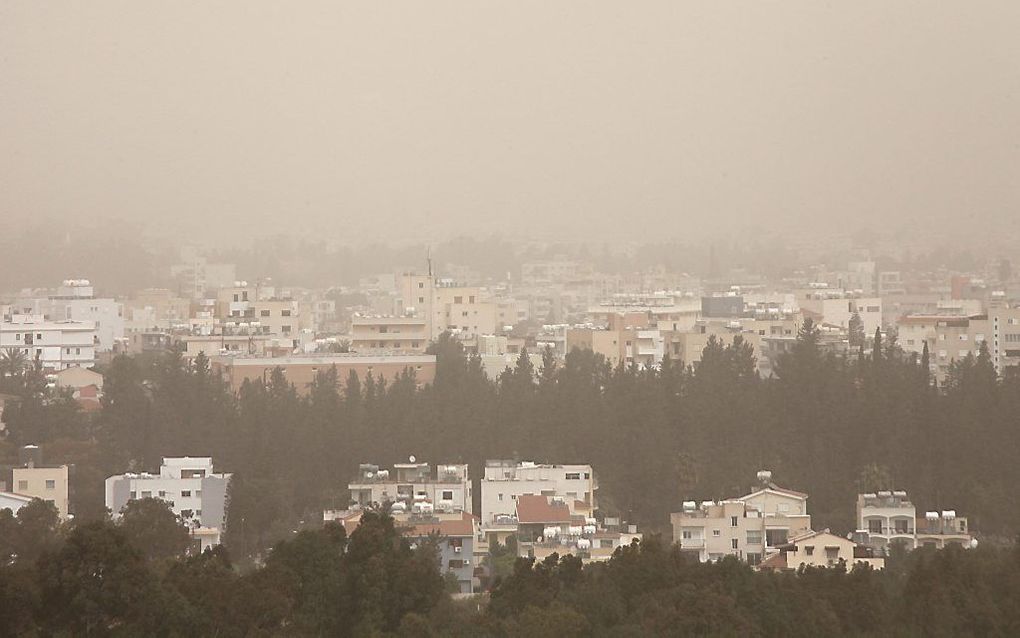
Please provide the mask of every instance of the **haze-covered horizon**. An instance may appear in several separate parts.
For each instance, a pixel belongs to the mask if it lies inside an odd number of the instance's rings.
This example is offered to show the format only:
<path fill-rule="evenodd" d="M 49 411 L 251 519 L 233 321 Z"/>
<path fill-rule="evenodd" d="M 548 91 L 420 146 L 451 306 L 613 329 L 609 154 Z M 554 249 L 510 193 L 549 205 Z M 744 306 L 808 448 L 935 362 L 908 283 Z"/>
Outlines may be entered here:
<path fill-rule="evenodd" d="M 239 239 L 277 233 L 354 241 L 431 241 L 467 233 L 596 241 L 771 232 L 809 226 L 821 232 L 870 226 L 924 234 L 944 232 L 949 223 L 966 233 L 1015 233 L 1020 189 L 1020 4 L 991 1 L 938 6 L 921 2 L 703 4 L 694 2 L 596 3 L 187 3 L 99 2 L 76 5 L 10 1 L 0 5 L 0 147 L 0 215 L 11 220 L 125 219 L 162 231 Z"/>

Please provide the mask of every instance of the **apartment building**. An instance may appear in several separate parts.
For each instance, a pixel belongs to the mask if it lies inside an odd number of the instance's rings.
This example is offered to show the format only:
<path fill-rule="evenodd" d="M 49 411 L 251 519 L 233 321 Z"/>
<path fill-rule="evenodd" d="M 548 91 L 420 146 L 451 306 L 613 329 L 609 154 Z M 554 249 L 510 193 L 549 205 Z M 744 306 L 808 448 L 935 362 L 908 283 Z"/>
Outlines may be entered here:
<path fill-rule="evenodd" d="M 413 547 L 420 543 L 436 541 L 440 571 L 452 575 L 456 578 L 459 594 L 471 594 L 478 590 L 480 585 L 479 576 L 484 570 L 481 565 L 483 555 L 476 551 L 475 542 L 478 535 L 477 519 L 466 510 L 455 514 L 397 516 L 395 522 L 403 537 L 409 539 Z"/>
<path fill-rule="evenodd" d="M 404 317 L 354 316 L 351 320 L 350 336 L 351 348 L 356 352 L 366 353 L 383 350 L 411 352 L 424 354 L 430 344 L 427 322 L 424 317 Z"/>
<path fill-rule="evenodd" d="M 858 494 L 856 507 L 858 532 L 867 534 L 867 544 L 883 555 L 887 554 L 893 545 L 898 545 L 905 549 L 914 549 L 916 545 L 916 507 L 909 499 L 906 492 L 901 490 L 885 490 L 874 493 Z"/>
<path fill-rule="evenodd" d="M 393 464 L 392 469 L 382 469 L 376 464 L 360 464 L 358 477 L 348 485 L 351 508 L 356 509 L 390 502 L 394 512 L 412 512 L 416 509 L 429 512 L 464 512 L 471 514 L 473 510 L 473 495 L 471 478 L 467 464 L 441 464 L 436 466 L 434 471 L 428 463 L 416 462 L 412 456 L 408 463 Z"/>
<path fill-rule="evenodd" d="M 858 297 L 837 289 L 814 288 L 798 293 L 798 302 L 801 309 L 813 313 L 821 318 L 820 322 L 846 329 L 855 312 L 861 319 L 865 333 L 871 335 L 882 326 L 882 299 L 878 297 Z"/>
<path fill-rule="evenodd" d="M 105 480 L 106 507 L 111 510 L 115 519 L 120 517 L 122 510 L 130 500 L 145 498 L 157 498 L 166 501 L 174 513 L 182 518 L 191 530 L 196 547 L 201 551 L 219 544 L 226 525 L 226 495 L 231 473 L 215 473 L 211 457 L 164 457 L 158 474 L 142 473 L 129 473 L 111 476 Z"/>
<path fill-rule="evenodd" d="M 617 548 L 640 540 L 642 536 L 634 525 L 621 525 L 618 519 L 610 519 L 610 525 L 600 525 L 595 517 L 572 511 L 566 500 L 558 496 L 529 495 L 520 495 L 516 501 L 515 516 L 517 520 L 516 538 L 519 556 L 533 558 L 540 561 L 552 554 L 578 556 L 584 563 L 608 560 Z"/>
<path fill-rule="evenodd" d="M 426 332 L 429 342 L 448 330 L 461 338 L 470 339 L 478 336 L 500 333 L 509 310 L 493 299 L 485 289 L 473 286 L 462 286 L 448 279 L 440 279 L 431 274 L 422 275 L 406 272 L 400 279 L 399 292 L 403 315 L 424 318 L 426 322 Z"/>
<path fill-rule="evenodd" d="M 569 352 L 575 349 L 588 350 L 603 356 L 610 365 L 615 367 L 621 364 L 628 365 L 634 360 L 634 352 L 638 334 L 638 330 L 632 328 L 612 329 L 603 329 L 591 327 L 573 327 L 565 329 L 565 351 Z"/>
<path fill-rule="evenodd" d="M 378 354 L 342 353 L 338 354 L 319 354 L 291 355 L 276 357 L 248 356 L 215 356 L 211 361 L 214 372 L 220 375 L 236 393 L 245 381 L 268 380 L 276 368 L 280 368 L 288 380 L 295 385 L 300 394 L 306 393 L 320 371 L 325 372 L 335 367 L 339 383 L 344 383 L 353 371 L 362 381 L 371 373 L 375 379 L 386 379 L 389 383 L 404 372 L 412 372 L 419 387 L 432 382 L 435 378 L 436 356 L 415 354 Z"/>
<path fill-rule="evenodd" d="M 989 350 L 994 366 L 999 374 L 1004 374 L 1007 368 L 1020 366 L 1020 307 L 1007 305 L 1002 299 L 995 298 L 989 304 L 987 315 L 988 319 L 988 342 Z"/>
<path fill-rule="evenodd" d="M 67 520 L 69 513 L 69 469 L 67 465 L 43 465 L 40 447 L 33 445 L 26 445 L 19 450 L 19 465 L 11 469 L 11 488 L 13 495 L 7 499 L 13 505 L 18 500 L 38 498 L 55 505 L 61 520 Z"/>
<path fill-rule="evenodd" d="M 971 535 L 967 517 L 958 516 L 955 510 L 945 510 L 941 511 L 927 511 L 923 517 L 918 516 L 915 525 L 916 537 L 915 542 L 917 547 L 943 549 L 951 545 L 955 545 L 966 548 L 975 546 L 976 542 Z"/>
<path fill-rule="evenodd" d="M 596 492 L 598 488 L 591 465 L 585 464 L 562 465 L 552 464 L 539 464 L 530 461 L 488 460 L 481 481 L 481 523 L 483 531 L 500 541 L 517 530 L 516 505 L 518 499 L 523 496 L 559 497 L 564 502 L 571 513 L 587 517 L 591 515 L 597 507 Z"/>
<path fill-rule="evenodd" d="M 49 321 L 40 315 L 12 315 L 0 324 L 0 350 L 20 350 L 29 362 L 38 359 L 45 369 L 56 371 L 76 366 L 83 367 L 92 367 L 95 363 L 95 356 L 97 336 L 94 323 L 86 321 Z"/>
<path fill-rule="evenodd" d="M 811 520 L 806 508 L 807 494 L 780 487 L 772 483 L 770 471 L 759 472 L 757 489 L 744 496 L 722 501 L 704 501 L 699 505 L 694 501 L 684 501 L 682 511 L 671 514 L 674 542 L 678 543 L 682 552 L 692 555 L 702 562 L 718 560 L 729 554 L 755 565 L 775 553 L 791 539 L 811 530 Z"/>

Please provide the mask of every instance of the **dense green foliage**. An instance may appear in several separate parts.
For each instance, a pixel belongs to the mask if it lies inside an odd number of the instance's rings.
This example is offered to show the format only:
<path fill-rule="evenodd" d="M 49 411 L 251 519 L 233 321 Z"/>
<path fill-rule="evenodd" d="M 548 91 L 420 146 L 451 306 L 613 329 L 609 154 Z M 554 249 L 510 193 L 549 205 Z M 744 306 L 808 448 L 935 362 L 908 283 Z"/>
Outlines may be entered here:
<path fill-rule="evenodd" d="M 959 636 L 1011 636 L 1020 631 L 1020 548 L 918 550 L 891 563 L 885 571 L 807 568 L 797 573 L 756 572 L 731 557 L 715 565 L 693 562 L 654 535 L 640 544 L 619 548 L 608 563 L 583 566 L 577 558 L 552 556 L 541 563 L 519 558 L 487 599 L 455 601 L 446 593 L 432 544 L 412 550 L 387 515 L 369 512 L 349 538 L 338 524 L 293 534 L 273 547 L 263 566 L 242 572 L 233 566 L 225 548 L 159 562 L 147 561 L 121 526 L 102 521 L 62 528 L 52 527 L 31 555 L 0 561 L 0 635 L 90 636 L 453 636 L 553 638 L 563 636 Z"/>
<path fill-rule="evenodd" d="M 243 575 L 233 567 L 223 547 L 199 555 L 179 556 L 167 562 L 150 563 L 132 540 L 130 526 L 99 521 L 53 531 L 56 542 L 41 546 L 33 559 L 19 557 L 0 562 L 0 635 L 117 636 L 229 636 L 393 635 L 409 615 L 426 616 L 444 601 L 444 584 L 438 570 L 434 547 L 426 544 L 412 551 L 388 517 L 369 513 L 348 540 L 341 526 L 328 526 L 320 530 L 302 532 L 277 544 L 263 567 Z M 162 546 L 172 541 L 175 531 L 164 528 Z"/>
<path fill-rule="evenodd" d="M 7 457 L 14 458 L 13 442 L 43 443 L 48 461 L 74 464 L 72 504 L 80 520 L 102 517 L 102 478 L 119 471 L 156 469 L 162 455 L 213 455 L 218 468 L 236 473 L 231 489 L 227 541 L 236 557 L 259 555 L 275 541 L 321 517 L 322 508 L 346 505 L 346 484 L 361 462 L 393 463 L 413 454 L 431 462 L 469 462 L 476 477 L 486 459 L 514 457 L 552 462 L 591 462 L 599 472 L 601 508 L 639 523 L 648 531 L 662 530 L 682 500 L 730 497 L 748 488 L 757 469 L 771 469 L 781 484 L 808 492 L 815 527 L 845 532 L 853 528 L 854 498 L 859 489 L 907 489 L 920 508 L 951 508 L 969 516 L 972 528 L 987 536 L 1009 537 L 1020 528 L 1020 508 L 1013 507 L 1020 468 L 1020 375 L 997 379 L 986 351 L 954 364 L 945 387 L 936 388 L 916 356 L 906 356 L 889 337 L 845 358 L 824 353 L 809 324 L 790 353 L 777 363 L 775 378 L 760 379 L 748 344 L 710 342 L 696 368 L 665 360 L 660 370 L 614 369 L 589 351 L 573 351 L 562 364 L 552 361 L 539 373 L 524 358 L 496 382 L 487 381 L 478 359 L 466 356 L 456 342 L 442 337 L 433 347 L 440 358 L 435 382 L 419 390 L 410 374 L 388 382 L 371 377 L 338 379 L 335 370 L 323 370 L 310 388 L 295 389 L 279 370 L 231 395 L 201 356 L 189 365 L 176 351 L 156 358 L 118 357 L 107 367 L 102 411 L 88 419 L 65 396 L 50 397 L 23 381 L 22 400 L 9 403 Z"/>

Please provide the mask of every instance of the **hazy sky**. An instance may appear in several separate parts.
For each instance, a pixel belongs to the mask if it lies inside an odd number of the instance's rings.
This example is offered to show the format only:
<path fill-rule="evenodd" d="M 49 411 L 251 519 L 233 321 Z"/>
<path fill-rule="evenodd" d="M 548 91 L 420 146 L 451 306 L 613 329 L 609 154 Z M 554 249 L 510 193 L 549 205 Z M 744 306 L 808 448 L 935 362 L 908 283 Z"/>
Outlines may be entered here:
<path fill-rule="evenodd" d="M 171 230 L 175 221 L 208 228 L 207 239 L 264 231 L 395 240 L 505 230 L 516 236 L 573 239 L 621 237 L 652 240 L 736 228 L 769 228 L 815 218 L 820 225 L 893 223 L 943 226 L 959 214 L 969 229 L 1020 217 L 1020 3 L 1016 0 L 951 2 L 843 1 L 482 2 L 198 1 L 0 1 L 0 216 L 108 216 L 145 220 Z"/>

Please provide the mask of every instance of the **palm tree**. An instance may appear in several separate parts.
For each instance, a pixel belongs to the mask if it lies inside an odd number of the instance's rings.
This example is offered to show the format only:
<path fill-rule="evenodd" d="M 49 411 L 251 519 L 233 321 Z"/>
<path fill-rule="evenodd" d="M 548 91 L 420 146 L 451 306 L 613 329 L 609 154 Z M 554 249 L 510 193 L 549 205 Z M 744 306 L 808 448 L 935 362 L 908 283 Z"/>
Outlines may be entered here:
<path fill-rule="evenodd" d="M 7 377 L 12 377 L 19 376 L 25 371 L 27 363 L 27 357 L 21 349 L 15 348 L 6 348 L 0 355 L 0 376 Z"/>

